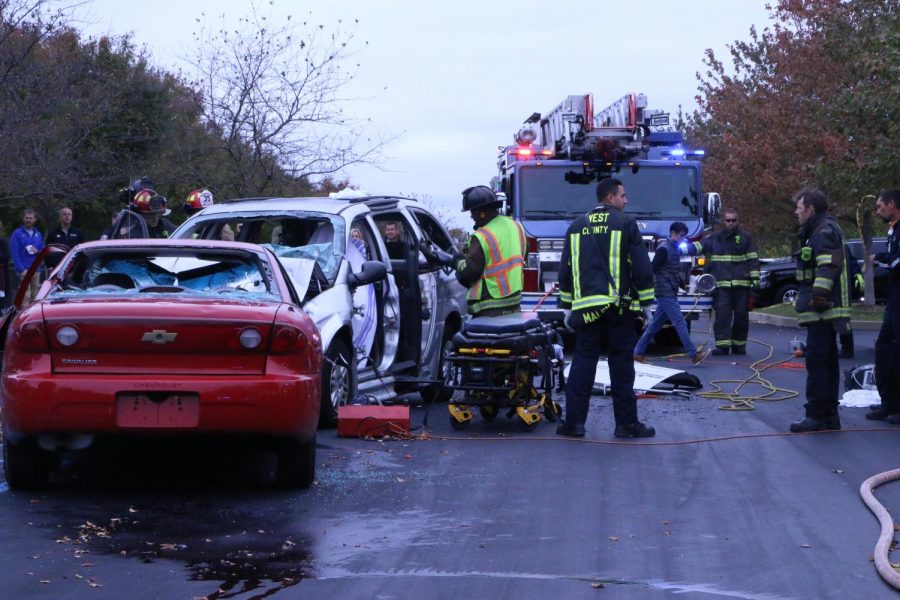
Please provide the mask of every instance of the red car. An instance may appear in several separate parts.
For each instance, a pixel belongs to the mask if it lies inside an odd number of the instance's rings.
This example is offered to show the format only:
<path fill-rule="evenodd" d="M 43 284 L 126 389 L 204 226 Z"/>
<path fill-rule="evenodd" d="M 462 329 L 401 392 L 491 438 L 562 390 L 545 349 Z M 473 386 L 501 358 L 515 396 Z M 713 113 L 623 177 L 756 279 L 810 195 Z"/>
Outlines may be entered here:
<path fill-rule="evenodd" d="M 0 400 L 6 482 L 15 489 L 35 488 L 47 484 L 56 452 L 86 448 L 99 436 L 221 434 L 267 440 L 277 454 L 276 480 L 283 486 L 306 487 L 314 480 L 316 436 L 320 407 L 322 352 L 318 329 L 305 313 L 276 256 L 258 245 L 204 240 L 144 240 L 95 241 L 76 246 L 60 261 L 31 304 L 7 314 L 3 320 L 2 396 Z"/>

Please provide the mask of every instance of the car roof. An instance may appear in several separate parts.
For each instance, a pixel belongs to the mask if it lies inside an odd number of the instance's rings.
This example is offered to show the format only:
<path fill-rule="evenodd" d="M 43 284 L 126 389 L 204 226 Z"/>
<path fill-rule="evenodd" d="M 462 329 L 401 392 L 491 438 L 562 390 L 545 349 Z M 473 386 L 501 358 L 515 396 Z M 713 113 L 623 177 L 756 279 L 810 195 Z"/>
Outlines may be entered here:
<path fill-rule="evenodd" d="M 385 208 L 412 203 L 419 204 L 417 200 L 398 196 L 371 195 L 354 198 L 308 197 L 297 197 L 287 198 L 283 197 L 249 198 L 230 200 L 204 209 L 203 216 L 225 213 L 240 212 L 262 212 L 303 211 L 320 212 L 332 214 L 338 214 L 353 206 L 364 206 L 372 209 Z"/>
<path fill-rule="evenodd" d="M 259 253 L 260 245 L 242 242 L 200 239 L 184 239 L 138 238 L 134 239 L 101 240 L 85 242 L 76 246 L 80 250 L 88 250 L 106 248 L 199 248 L 218 250 L 224 250 L 231 249 Z"/>

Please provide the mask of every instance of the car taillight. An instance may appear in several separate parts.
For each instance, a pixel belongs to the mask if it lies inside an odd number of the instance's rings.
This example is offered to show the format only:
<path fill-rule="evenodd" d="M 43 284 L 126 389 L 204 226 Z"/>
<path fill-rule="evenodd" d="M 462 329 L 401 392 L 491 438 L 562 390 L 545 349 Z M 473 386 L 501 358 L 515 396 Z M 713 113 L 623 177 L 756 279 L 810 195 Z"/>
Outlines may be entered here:
<path fill-rule="evenodd" d="M 301 352 L 307 349 L 309 345 L 305 336 L 299 328 L 287 323 L 275 323 L 269 350 L 271 354 L 287 354 L 297 352 Z"/>
<path fill-rule="evenodd" d="M 31 321 L 25 323 L 16 331 L 11 340 L 12 346 L 17 350 L 22 352 L 39 353 L 49 353 L 49 345 L 43 321 Z"/>

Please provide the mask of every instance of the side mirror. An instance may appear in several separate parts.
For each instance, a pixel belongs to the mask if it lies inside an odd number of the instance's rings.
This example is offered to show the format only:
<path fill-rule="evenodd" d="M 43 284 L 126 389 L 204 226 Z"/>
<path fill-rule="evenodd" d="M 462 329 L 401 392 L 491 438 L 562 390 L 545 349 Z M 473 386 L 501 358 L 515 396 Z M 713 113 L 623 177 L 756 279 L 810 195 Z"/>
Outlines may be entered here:
<path fill-rule="evenodd" d="M 721 209 L 721 198 L 719 193 L 711 192 L 706 194 L 707 208 L 707 212 L 710 222 L 714 223 L 719 221 L 719 216 Z"/>
<path fill-rule="evenodd" d="M 385 279 L 387 274 L 387 268 L 382 262 L 376 261 L 365 261 L 360 271 L 350 274 L 348 278 L 348 285 L 353 288 L 373 283 Z"/>

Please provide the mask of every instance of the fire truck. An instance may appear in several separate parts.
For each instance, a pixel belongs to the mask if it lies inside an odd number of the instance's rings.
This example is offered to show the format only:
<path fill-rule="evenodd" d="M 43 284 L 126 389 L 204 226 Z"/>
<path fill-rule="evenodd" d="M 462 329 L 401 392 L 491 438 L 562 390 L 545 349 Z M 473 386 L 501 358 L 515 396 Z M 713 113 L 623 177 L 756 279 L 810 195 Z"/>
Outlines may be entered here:
<path fill-rule="evenodd" d="M 569 96 L 545 116 L 534 112 L 514 136 L 515 144 L 502 147 L 498 162 L 499 174 L 492 181 L 494 189 L 506 202 L 506 212 L 520 222 L 526 230 L 529 253 L 526 266 L 522 311 L 536 311 L 545 320 L 560 320 L 557 285 L 565 233 L 571 221 L 597 206 L 596 183 L 603 178 L 614 177 L 623 181 L 629 201 L 624 211 L 635 217 L 651 256 L 658 240 L 667 237 L 671 223 L 681 221 L 687 225 L 691 242 L 699 239 L 717 219 L 721 204 L 718 193 L 703 194 L 701 173 L 704 150 L 687 148 L 682 134 L 669 126 L 670 114 L 647 108 L 646 95 L 631 93 L 595 114 L 591 94 Z M 707 279 L 701 279 L 703 259 L 684 256 L 682 262 L 685 289 L 678 299 L 682 311 L 689 322 L 713 307 L 711 297 L 703 293 Z"/>

